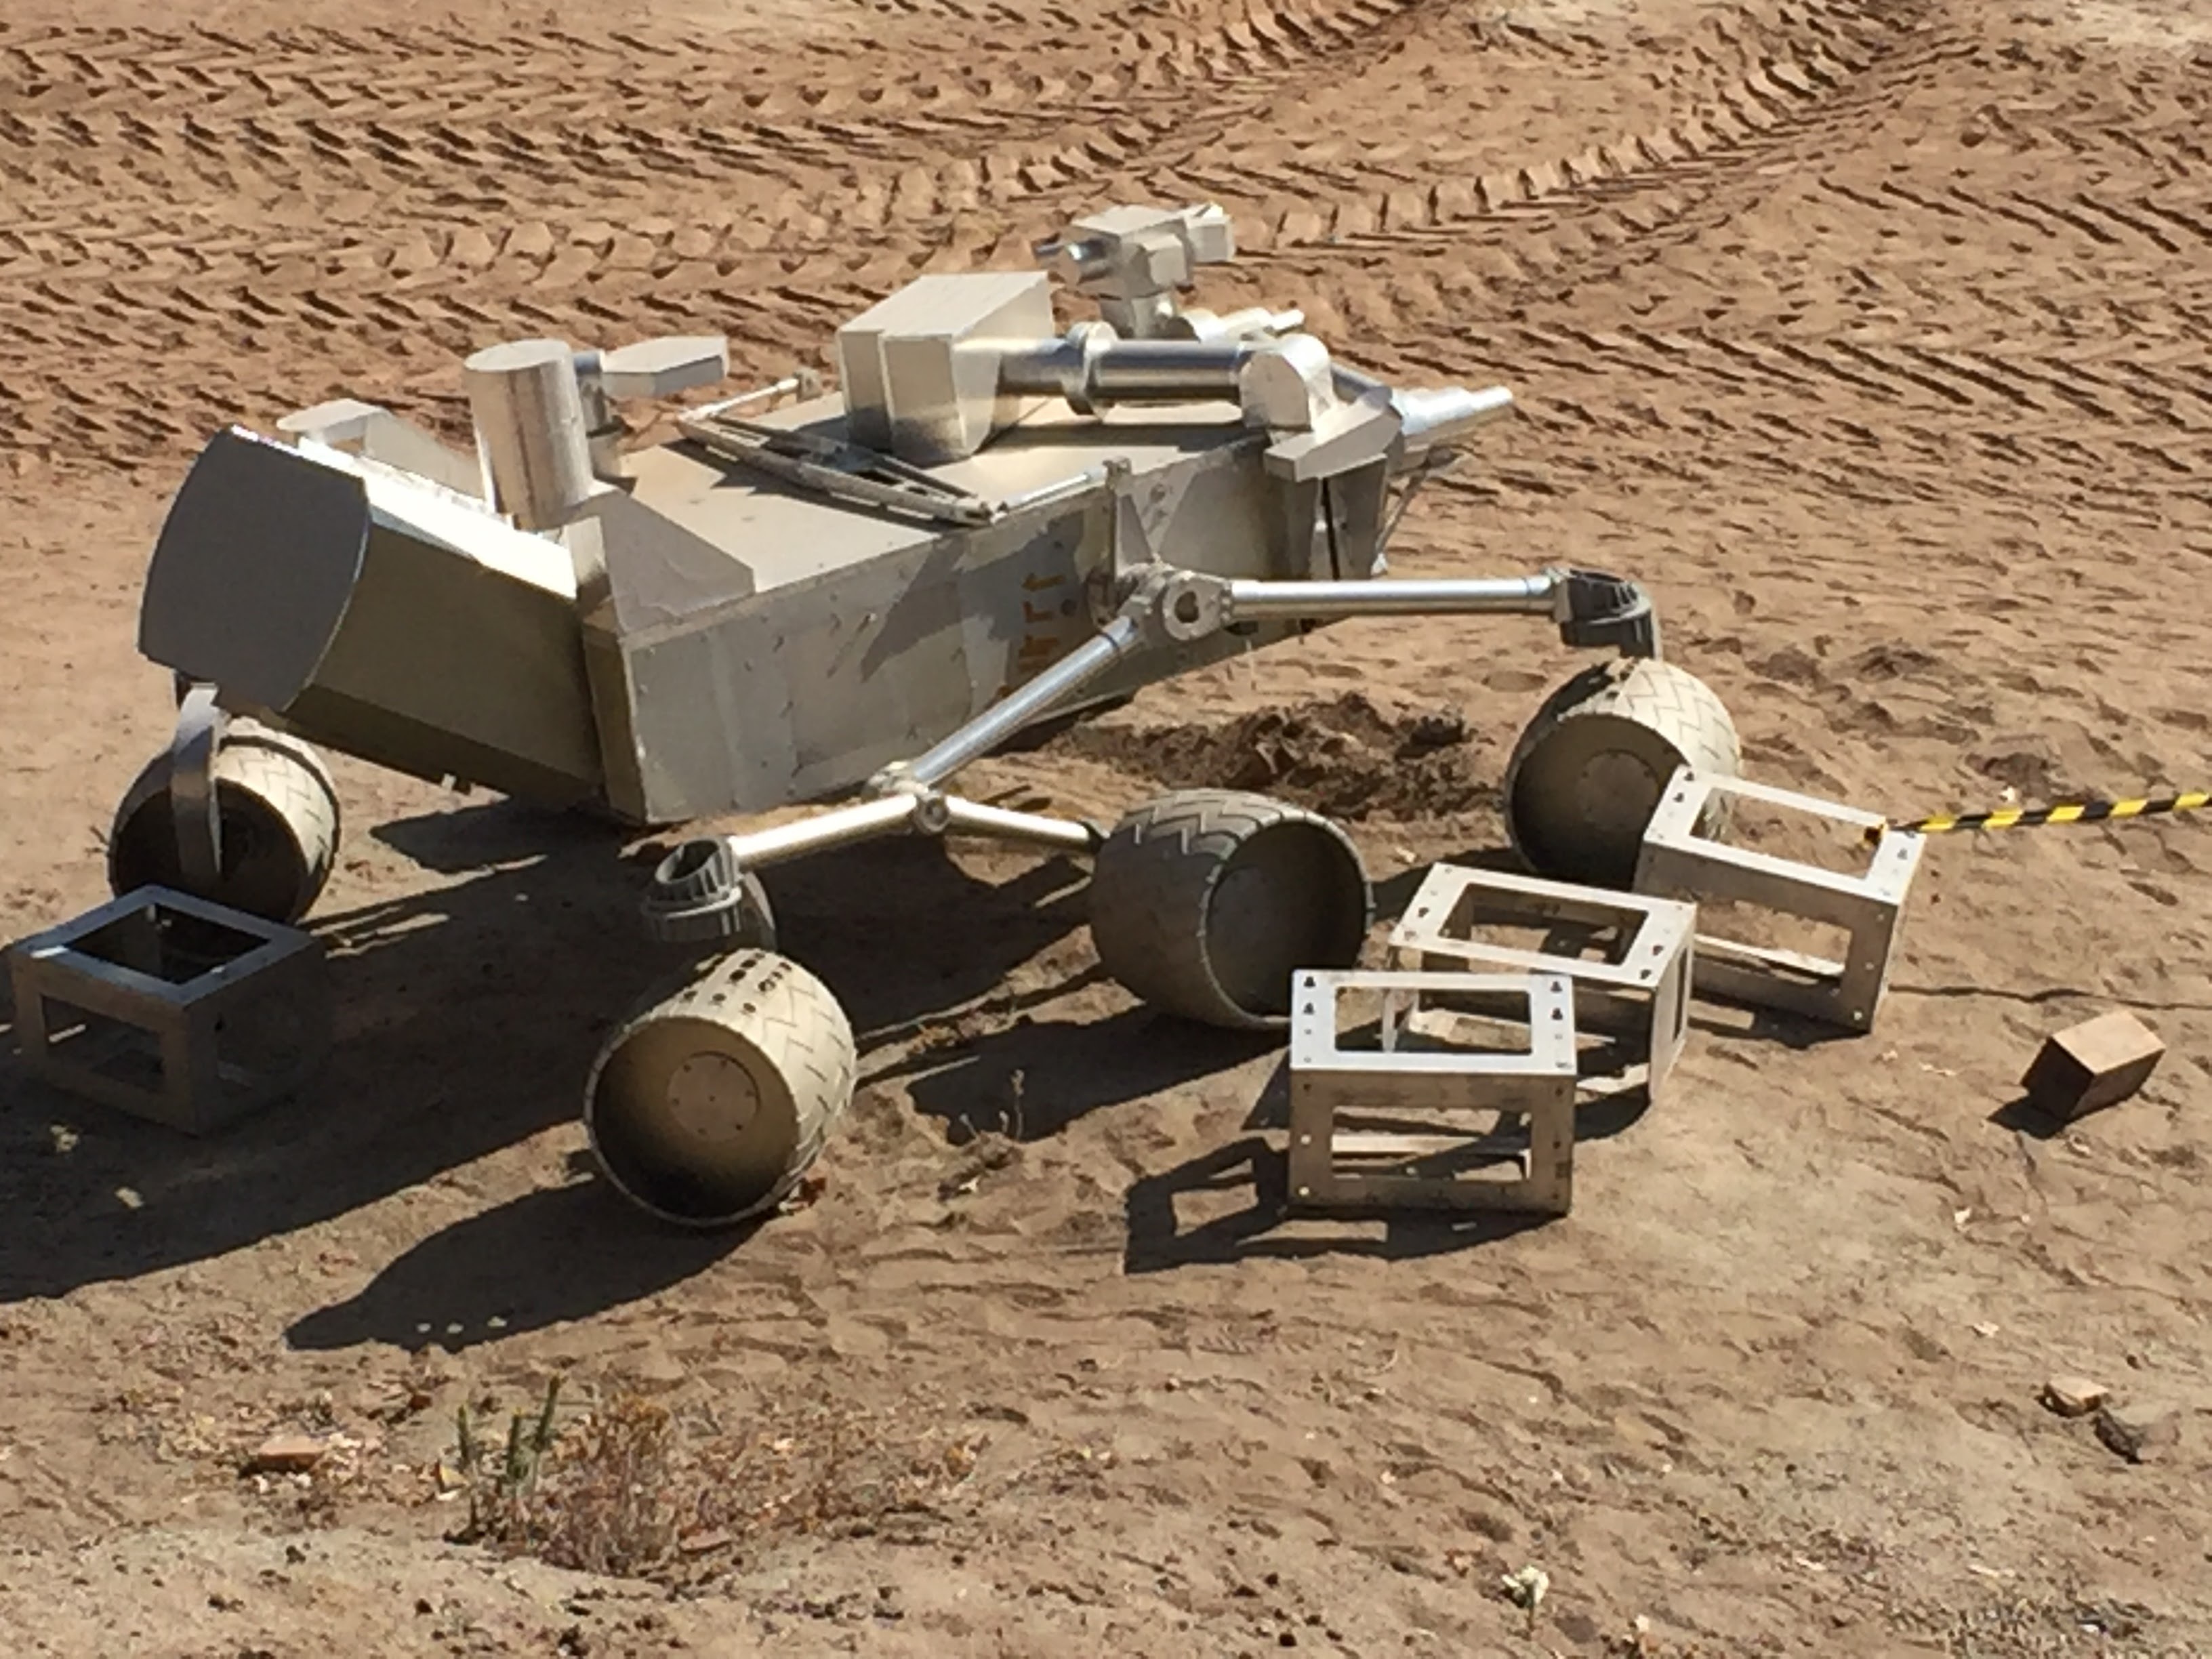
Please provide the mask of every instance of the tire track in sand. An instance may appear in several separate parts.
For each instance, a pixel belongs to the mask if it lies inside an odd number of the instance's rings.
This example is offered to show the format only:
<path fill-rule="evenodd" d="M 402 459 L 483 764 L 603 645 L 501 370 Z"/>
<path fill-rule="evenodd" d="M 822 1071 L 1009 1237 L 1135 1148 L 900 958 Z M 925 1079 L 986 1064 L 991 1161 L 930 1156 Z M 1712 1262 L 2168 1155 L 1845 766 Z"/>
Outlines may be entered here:
<path fill-rule="evenodd" d="M 18 286 L 0 299 L 21 397 L 0 443 L 100 462 L 143 460 L 246 409 L 309 397 L 295 386 L 239 400 L 243 365 L 307 348 L 327 374 L 371 368 L 378 387 L 448 368 L 451 356 L 522 322 L 565 327 L 592 313 L 618 327 L 649 327 L 654 313 L 713 322 L 764 345 L 794 345 L 811 359 L 836 322 L 876 295 L 848 280 L 862 271 L 885 288 L 936 255 L 944 238 L 900 234 L 902 226 L 1054 191 L 1107 173 L 1170 130 L 1200 133 L 1350 55 L 1392 51 L 1422 15 L 1420 0 L 1351 1 L 1241 10 L 1199 33 L 1153 32 L 1120 64 L 1073 42 L 1066 58 L 981 76 L 910 62 L 896 76 L 744 84 L 751 66 L 720 44 L 615 35 L 608 44 L 559 38 L 635 108 L 665 93 L 681 106 L 707 108 L 733 76 L 748 117 L 716 125 L 546 126 L 532 100 L 544 78 L 512 38 L 478 41 L 447 31 L 293 32 L 264 48 L 214 34 L 106 31 L 0 38 L 10 99 L 0 117 L 0 170 L 24 184 L 25 210 L 0 246 L 0 273 Z M 1104 100 L 1130 106 L 1103 137 L 1066 142 L 1067 108 Z M 516 176 L 545 183 L 538 216 L 503 223 Z M 599 94 L 554 87 L 544 104 L 556 111 Z M 139 360 L 148 336 L 168 354 L 157 377 Z M 48 366 L 65 359 L 91 368 L 64 386 Z M 531 129 L 495 117 L 528 104 L 541 125 Z M 221 337 L 222 362 L 206 361 L 209 331 Z M 700 182 L 722 184 L 698 210 Z M 617 72 L 644 64 L 637 87 Z"/>
<path fill-rule="evenodd" d="M 1306 5 L 1252 4 L 1196 30 L 1137 30 L 1117 52 L 1120 31 L 1084 28 L 1009 65 L 928 61 L 928 53 L 839 51 L 821 64 L 738 49 L 713 36 L 457 36 L 450 30 L 290 31 L 254 51 L 222 35 L 103 29 L 0 41 L 0 174 L 23 186 L 25 204 L 76 208 L 132 184 L 169 186 L 182 179 L 252 198 L 255 182 L 328 188 L 451 186 L 456 168 L 477 188 L 603 186 L 632 195 L 641 179 L 763 180 L 762 202 L 820 172 L 844 183 L 856 158 L 897 167 L 1030 145 L 1039 160 L 1083 150 L 1066 137 L 1071 116 L 1121 127 L 1125 150 L 1232 122 L 1255 100 L 1310 73 L 1336 74 L 1400 43 L 1432 7 L 1422 0 L 1312 0 Z M 544 70 L 549 48 L 575 60 L 575 72 L 548 85 Z"/>

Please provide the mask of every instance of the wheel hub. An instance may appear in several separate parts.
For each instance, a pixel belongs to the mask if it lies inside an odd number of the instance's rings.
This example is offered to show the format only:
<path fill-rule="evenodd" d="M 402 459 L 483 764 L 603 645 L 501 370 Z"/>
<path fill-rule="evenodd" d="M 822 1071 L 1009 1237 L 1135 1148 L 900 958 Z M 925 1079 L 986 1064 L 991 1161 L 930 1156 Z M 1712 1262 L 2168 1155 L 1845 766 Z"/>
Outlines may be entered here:
<path fill-rule="evenodd" d="M 668 1119 L 673 1127 L 700 1142 L 726 1144 L 743 1139 L 757 1117 L 762 1103 L 758 1085 L 744 1065 L 726 1055 L 698 1052 L 676 1066 L 666 1085 L 665 1099 Z"/>
<path fill-rule="evenodd" d="M 1582 768 L 1576 781 L 1574 797 L 1580 818 L 1586 825 L 1608 836 L 1640 837 L 1661 787 L 1649 765 L 1636 755 L 1617 749 L 1593 756 Z"/>

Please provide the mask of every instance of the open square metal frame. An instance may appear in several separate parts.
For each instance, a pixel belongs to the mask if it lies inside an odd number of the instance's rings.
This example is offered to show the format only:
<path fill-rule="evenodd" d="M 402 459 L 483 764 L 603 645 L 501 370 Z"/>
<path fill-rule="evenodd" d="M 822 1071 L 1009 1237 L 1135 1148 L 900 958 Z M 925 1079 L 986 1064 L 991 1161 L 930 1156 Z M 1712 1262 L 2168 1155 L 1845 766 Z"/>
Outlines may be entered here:
<path fill-rule="evenodd" d="M 1388 941 L 1395 967 L 1417 970 L 1519 971 L 1565 975 L 1573 984 L 1577 1030 L 1626 1036 L 1643 1049 L 1647 1094 L 1655 1103 L 1687 1038 L 1697 908 L 1677 900 L 1581 886 L 1513 873 L 1439 864 L 1431 868 Z M 1610 959 L 1593 959 L 1494 944 L 1474 936 L 1474 927 L 1487 921 L 1618 930 L 1620 943 Z M 1583 1080 L 1584 1093 L 1612 1093 L 1632 1080 L 1632 1066 L 1618 1076 Z"/>
<path fill-rule="evenodd" d="M 1300 972 L 1293 981 L 1288 1189 L 1292 1209 L 1510 1210 L 1564 1215 L 1571 1204 L 1577 1061 L 1572 984 L 1562 975 L 1348 969 Z M 1400 1047 L 1418 1025 L 1425 1000 L 1468 999 L 1486 1005 L 1517 998 L 1526 1010 L 1527 1044 L 1520 1052 Z M 1343 1047 L 1340 1003 L 1353 990 L 1382 993 L 1381 1044 L 1376 1051 Z M 1493 1137 L 1449 1133 L 1444 1114 L 1485 1109 L 1527 1120 L 1528 1146 L 1509 1146 Z M 1443 1133 L 1415 1134 L 1341 1131 L 1339 1115 L 1354 1110 L 1428 1121 Z M 1469 1163 L 1516 1163 L 1518 1179 L 1450 1174 Z M 1391 1160 L 1382 1170 L 1345 1168 L 1346 1160 Z"/>
<path fill-rule="evenodd" d="M 14 945 L 9 951 L 18 1037 L 27 1070 L 56 1087 L 191 1133 L 204 1134 L 297 1088 L 322 1064 L 330 1042 L 331 1006 L 322 945 L 307 933 L 163 887 L 146 885 Z M 163 973 L 161 933 L 165 916 L 187 918 L 250 941 L 246 948 L 179 980 Z M 272 1066 L 241 1061 L 228 1054 L 230 1027 L 259 1012 L 250 1006 L 280 1004 L 296 1037 Z"/>
<path fill-rule="evenodd" d="M 1701 994 L 1789 1012 L 1849 1030 L 1869 1030 L 1886 993 L 1902 913 L 1925 841 L 1917 834 L 1896 830 L 1877 814 L 1777 787 L 1682 768 L 1671 781 L 1646 830 L 1633 886 L 1640 893 L 1698 902 L 1735 902 L 1841 928 L 1848 933 L 1847 957 L 1840 962 L 1697 933 L 1693 984 Z M 1873 842 L 1865 869 L 1853 876 L 1719 842 L 1698 832 L 1711 808 L 1723 801 L 1751 801 L 1850 826 Z"/>

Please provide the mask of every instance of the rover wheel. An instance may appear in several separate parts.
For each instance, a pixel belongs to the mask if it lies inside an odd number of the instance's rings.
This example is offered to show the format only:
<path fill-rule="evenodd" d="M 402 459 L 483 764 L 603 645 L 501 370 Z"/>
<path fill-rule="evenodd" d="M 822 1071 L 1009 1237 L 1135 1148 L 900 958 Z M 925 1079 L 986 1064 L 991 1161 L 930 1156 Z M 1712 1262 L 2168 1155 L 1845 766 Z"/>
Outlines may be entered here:
<path fill-rule="evenodd" d="M 1292 975 L 1298 969 L 1350 967 L 1356 962 L 1372 916 L 1372 893 L 1358 851 L 1340 830 L 1321 817 L 1264 796 L 1224 790 L 1190 790 L 1163 795 L 1125 816 L 1099 850 L 1090 891 L 1091 931 L 1101 963 L 1124 988 L 1160 1011 L 1231 1029 L 1271 1029 L 1287 1024 Z"/>
<path fill-rule="evenodd" d="M 1504 787 L 1508 831 L 1516 853 L 1538 874 L 1565 881 L 1625 890 L 1632 883 L 1644 833 L 1674 772 L 1683 764 L 1729 777 L 1740 775 L 1741 749 L 1733 720 L 1715 693 L 1696 677 L 1664 660 L 1623 659 L 1594 665 L 1556 690 L 1521 734 L 1508 767 Z"/>
<path fill-rule="evenodd" d="M 219 876 L 211 891 L 186 880 L 177 844 L 170 792 L 172 757 L 166 751 L 151 760 L 124 794 L 109 833 L 108 870 L 111 890 L 118 896 L 146 884 L 164 885 L 287 925 L 301 920 L 319 898 L 331 872 L 341 825 L 338 798 L 329 774 L 313 749 L 302 741 L 252 722 L 234 720 L 224 734 L 213 764 L 222 854 Z"/>
<path fill-rule="evenodd" d="M 745 948 L 724 957 L 683 990 L 627 1020 L 602 1047 L 586 1083 L 584 1120 L 595 1153 L 612 1184 L 632 1202 L 665 1220 L 691 1227 L 729 1227 L 769 1212 L 790 1193 L 820 1154 L 829 1133 L 851 1102 L 857 1067 L 855 1042 L 847 1016 L 822 981 L 787 957 Z"/>

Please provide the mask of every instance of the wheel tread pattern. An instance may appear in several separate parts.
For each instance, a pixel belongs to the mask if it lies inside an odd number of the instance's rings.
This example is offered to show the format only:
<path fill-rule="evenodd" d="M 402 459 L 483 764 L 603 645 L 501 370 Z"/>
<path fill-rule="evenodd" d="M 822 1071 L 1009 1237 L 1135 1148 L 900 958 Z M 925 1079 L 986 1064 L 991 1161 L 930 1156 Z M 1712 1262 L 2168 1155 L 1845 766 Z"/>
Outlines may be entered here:
<path fill-rule="evenodd" d="M 255 727 L 241 732 L 235 724 L 216 758 L 217 787 L 228 783 L 254 794 L 275 808 L 292 830 L 307 858 L 307 890 L 300 914 L 312 907 L 331 872 L 342 830 L 341 808 L 335 785 L 317 752 L 305 743 L 269 729 Z"/>
<path fill-rule="evenodd" d="M 702 1223 L 691 1217 L 665 1216 L 684 1224 L 735 1225 L 770 1212 L 785 1200 L 819 1158 L 851 1102 L 858 1074 L 857 1047 L 848 1017 L 826 985 L 796 961 L 766 949 L 748 948 L 733 952 L 672 997 L 652 999 L 622 1023 L 603 1047 L 586 1085 L 586 1124 L 589 1132 L 601 1073 L 626 1041 L 644 1025 L 665 1020 L 699 1019 L 718 1026 L 745 1041 L 790 1091 L 797 1132 L 791 1154 L 775 1183 L 747 1208 Z M 602 1157 L 602 1167 L 624 1195 L 650 1210 L 652 1204 L 625 1188 Z"/>
<path fill-rule="evenodd" d="M 1516 853 L 1533 867 L 1535 862 L 1523 845 L 1515 802 L 1522 768 L 1532 755 L 1571 722 L 1599 717 L 1626 721 L 1662 737 L 1695 770 L 1733 778 L 1741 775 L 1741 744 L 1731 716 L 1715 692 L 1705 683 L 1675 665 L 1661 659 L 1623 659 L 1589 668 L 1553 691 L 1521 733 L 1507 766 L 1504 790 L 1508 832 Z M 1724 819 L 1717 817 L 1712 829 L 1724 828 Z M 1724 804 L 1716 804 L 1716 814 L 1724 812 Z"/>
<path fill-rule="evenodd" d="M 1091 933 L 1102 964 L 1123 988 L 1159 1011 L 1228 1029 L 1270 1029 L 1285 1023 L 1243 1010 L 1228 997 L 1211 967 L 1205 932 L 1212 890 L 1236 849 L 1264 830 L 1297 822 L 1316 826 L 1352 848 L 1337 827 L 1316 813 L 1265 796 L 1222 788 L 1171 791 L 1127 813 L 1099 851 L 1091 885 Z"/>
<path fill-rule="evenodd" d="M 314 749 L 297 738 L 253 722 L 237 720 L 225 733 L 212 765 L 219 808 L 251 799 L 278 815 L 293 838 L 301 858 L 303 878 L 283 914 L 265 918 L 291 925 L 301 921 L 319 896 L 333 870 L 343 824 L 339 798 L 330 774 Z M 119 896 L 135 882 L 116 860 L 127 823 L 170 791 L 172 757 L 166 750 L 152 758 L 135 778 L 118 804 L 109 833 L 110 888 Z M 198 896 L 216 902 L 231 902 L 233 896 L 219 886 L 215 892 Z"/>

